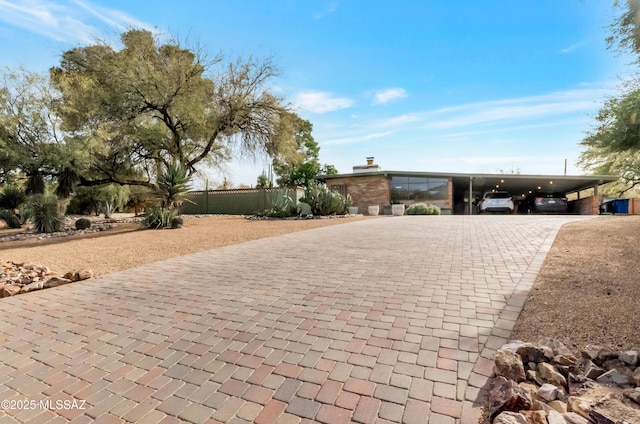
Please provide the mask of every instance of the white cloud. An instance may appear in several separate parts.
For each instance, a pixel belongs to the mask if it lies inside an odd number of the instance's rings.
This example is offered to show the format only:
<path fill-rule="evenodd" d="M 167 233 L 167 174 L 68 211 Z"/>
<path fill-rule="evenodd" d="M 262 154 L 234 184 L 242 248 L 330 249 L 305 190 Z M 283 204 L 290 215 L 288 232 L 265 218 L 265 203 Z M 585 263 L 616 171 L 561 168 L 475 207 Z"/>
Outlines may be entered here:
<path fill-rule="evenodd" d="M 592 112 L 598 108 L 602 100 L 612 93 L 611 88 L 592 88 L 588 87 L 534 96 L 471 103 L 425 111 L 405 114 L 380 121 L 375 126 L 379 128 L 392 128 L 405 127 L 410 124 L 425 129 L 477 128 L 481 126 L 504 124 L 520 124 L 541 119 L 556 119 L 562 116 L 565 118 L 569 114 Z"/>
<path fill-rule="evenodd" d="M 123 31 L 131 27 L 151 29 L 154 27 L 136 19 L 119 10 L 93 5 L 89 2 L 78 0 L 55 1 L 35 0 L 0 0 L 0 20 L 12 26 L 21 28 L 61 42 L 86 44 L 94 42 L 103 31 L 96 24 L 104 24 L 119 31 Z"/>
<path fill-rule="evenodd" d="M 308 92 L 302 92 L 295 96 L 294 103 L 300 109 L 320 114 L 340 109 L 351 107 L 353 103 L 352 99 L 341 97 L 333 97 L 331 93 L 319 91 L 312 91 Z"/>
<path fill-rule="evenodd" d="M 401 88 L 391 88 L 386 90 L 376 91 L 373 103 L 374 105 L 386 103 L 394 99 L 402 98 L 407 97 L 406 89 Z"/>
<path fill-rule="evenodd" d="M 570 53 L 576 50 L 586 44 L 586 41 L 581 41 L 576 43 L 566 48 L 561 49 L 559 53 L 566 54 Z"/>
<path fill-rule="evenodd" d="M 324 145 L 328 145 L 349 144 L 356 143 L 370 140 L 385 137 L 390 135 L 393 133 L 390 131 L 386 131 L 388 132 L 375 133 L 359 136 L 345 137 L 333 139 L 327 141 L 321 144 Z"/>

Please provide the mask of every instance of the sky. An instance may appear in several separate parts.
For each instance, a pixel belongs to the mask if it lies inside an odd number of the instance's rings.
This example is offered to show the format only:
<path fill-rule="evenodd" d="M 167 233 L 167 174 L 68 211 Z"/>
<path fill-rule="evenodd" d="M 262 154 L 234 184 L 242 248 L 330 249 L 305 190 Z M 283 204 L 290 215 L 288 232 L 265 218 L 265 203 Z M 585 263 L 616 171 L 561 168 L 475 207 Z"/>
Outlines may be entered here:
<path fill-rule="evenodd" d="M 313 136 L 320 145 L 320 162 L 334 165 L 341 173 L 350 173 L 354 165 L 363 165 L 371 155 L 383 170 L 428 172 L 487 173 L 518 171 L 523 174 L 563 174 L 565 159 L 569 176 L 586 173 L 576 165 L 581 151 L 580 142 L 595 125 L 594 116 L 607 98 L 617 93 L 622 79 L 629 73 L 631 60 L 607 51 L 605 41 L 616 12 L 612 0 L 454 0 L 251 0 L 185 0 L 181 2 L 162 0 L 0 0 L 0 66 L 43 72 L 59 63 L 61 53 L 71 48 L 93 43 L 98 39 L 115 39 L 129 28 L 147 28 L 162 37 L 175 36 L 203 47 L 212 55 L 221 53 L 231 60 L 237 57 L 273 58 L 281 73 L 270 88 L 313 125 Z M 226 179 L 234 185 L 255 185 L 257 176 L 269 167 L 268 157 L 232 161 L 223 173 L 206 169 L 194 184 L 200 188 L 208 178 L 212 187 Z"/>

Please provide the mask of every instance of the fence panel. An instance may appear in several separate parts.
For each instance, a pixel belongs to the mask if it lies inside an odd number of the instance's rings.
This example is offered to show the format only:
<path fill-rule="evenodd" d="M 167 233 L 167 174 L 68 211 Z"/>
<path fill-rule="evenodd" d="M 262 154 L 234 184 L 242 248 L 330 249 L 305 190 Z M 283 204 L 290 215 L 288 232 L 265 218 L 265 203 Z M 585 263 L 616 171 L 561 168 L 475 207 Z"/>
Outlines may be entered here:
<path fill-rule="evenodd" d="M 185 201 L 181 209 L 181 214 L 224 214 L 241 215 L 252 214 L 267 209 L 272 208 L 286 196 L 290 197 L 296 206 L 300 198 L 304 196 L 304 191 L 299 188 L 265 189 L 247 189 L 225 190 L 194 191 L 189 193 L 186 198 L 190 201 Z"/>

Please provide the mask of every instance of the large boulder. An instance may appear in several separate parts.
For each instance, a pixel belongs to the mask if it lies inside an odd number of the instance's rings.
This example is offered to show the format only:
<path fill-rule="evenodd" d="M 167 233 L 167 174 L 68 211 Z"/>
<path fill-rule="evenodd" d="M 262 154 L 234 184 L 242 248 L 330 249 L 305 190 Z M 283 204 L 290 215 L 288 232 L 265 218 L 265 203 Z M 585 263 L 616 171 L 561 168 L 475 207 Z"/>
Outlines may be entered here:
<path fill-rule="evenodd" d="M 513 412 L 501 412 L 492 422 L 492 424 L 528 424 L 527 420 L 522 414 Z"/>
<path fill-rule="evenodd" d="M 521 356 L 518 354 L 510 350 L 503 349 L 497 352 L 495 358 L 495 372 L 497 376 L 502 376 L 509 380 L 513 380 L 517 382 L 526 381 L 526 376 Z"/>
<path fill-rule="evenodd" d="M 490 393 L 490 401 L 489 410 L 490 418 L 492 419 L 501 413 L 506 411 L 517 412 L 530 409 L 532 404 L 532 399 L 528 392 L 512 380 L 508 380 L 503 377 L 495 377 L 492 389 Z"/>

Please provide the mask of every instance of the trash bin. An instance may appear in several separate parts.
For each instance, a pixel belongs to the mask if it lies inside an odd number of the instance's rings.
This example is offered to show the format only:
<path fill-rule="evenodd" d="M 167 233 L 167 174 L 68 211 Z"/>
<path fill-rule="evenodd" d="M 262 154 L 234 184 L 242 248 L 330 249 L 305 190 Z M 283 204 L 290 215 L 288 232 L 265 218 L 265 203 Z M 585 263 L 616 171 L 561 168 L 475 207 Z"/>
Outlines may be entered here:
<path fill-rule="evenodd" d="M 619 198 L 621 199 L 615 199 L 611 201 L 611 212 L 615 214 L 628 214 L 628 207 L 629 199 L 625 199 Z"/>

